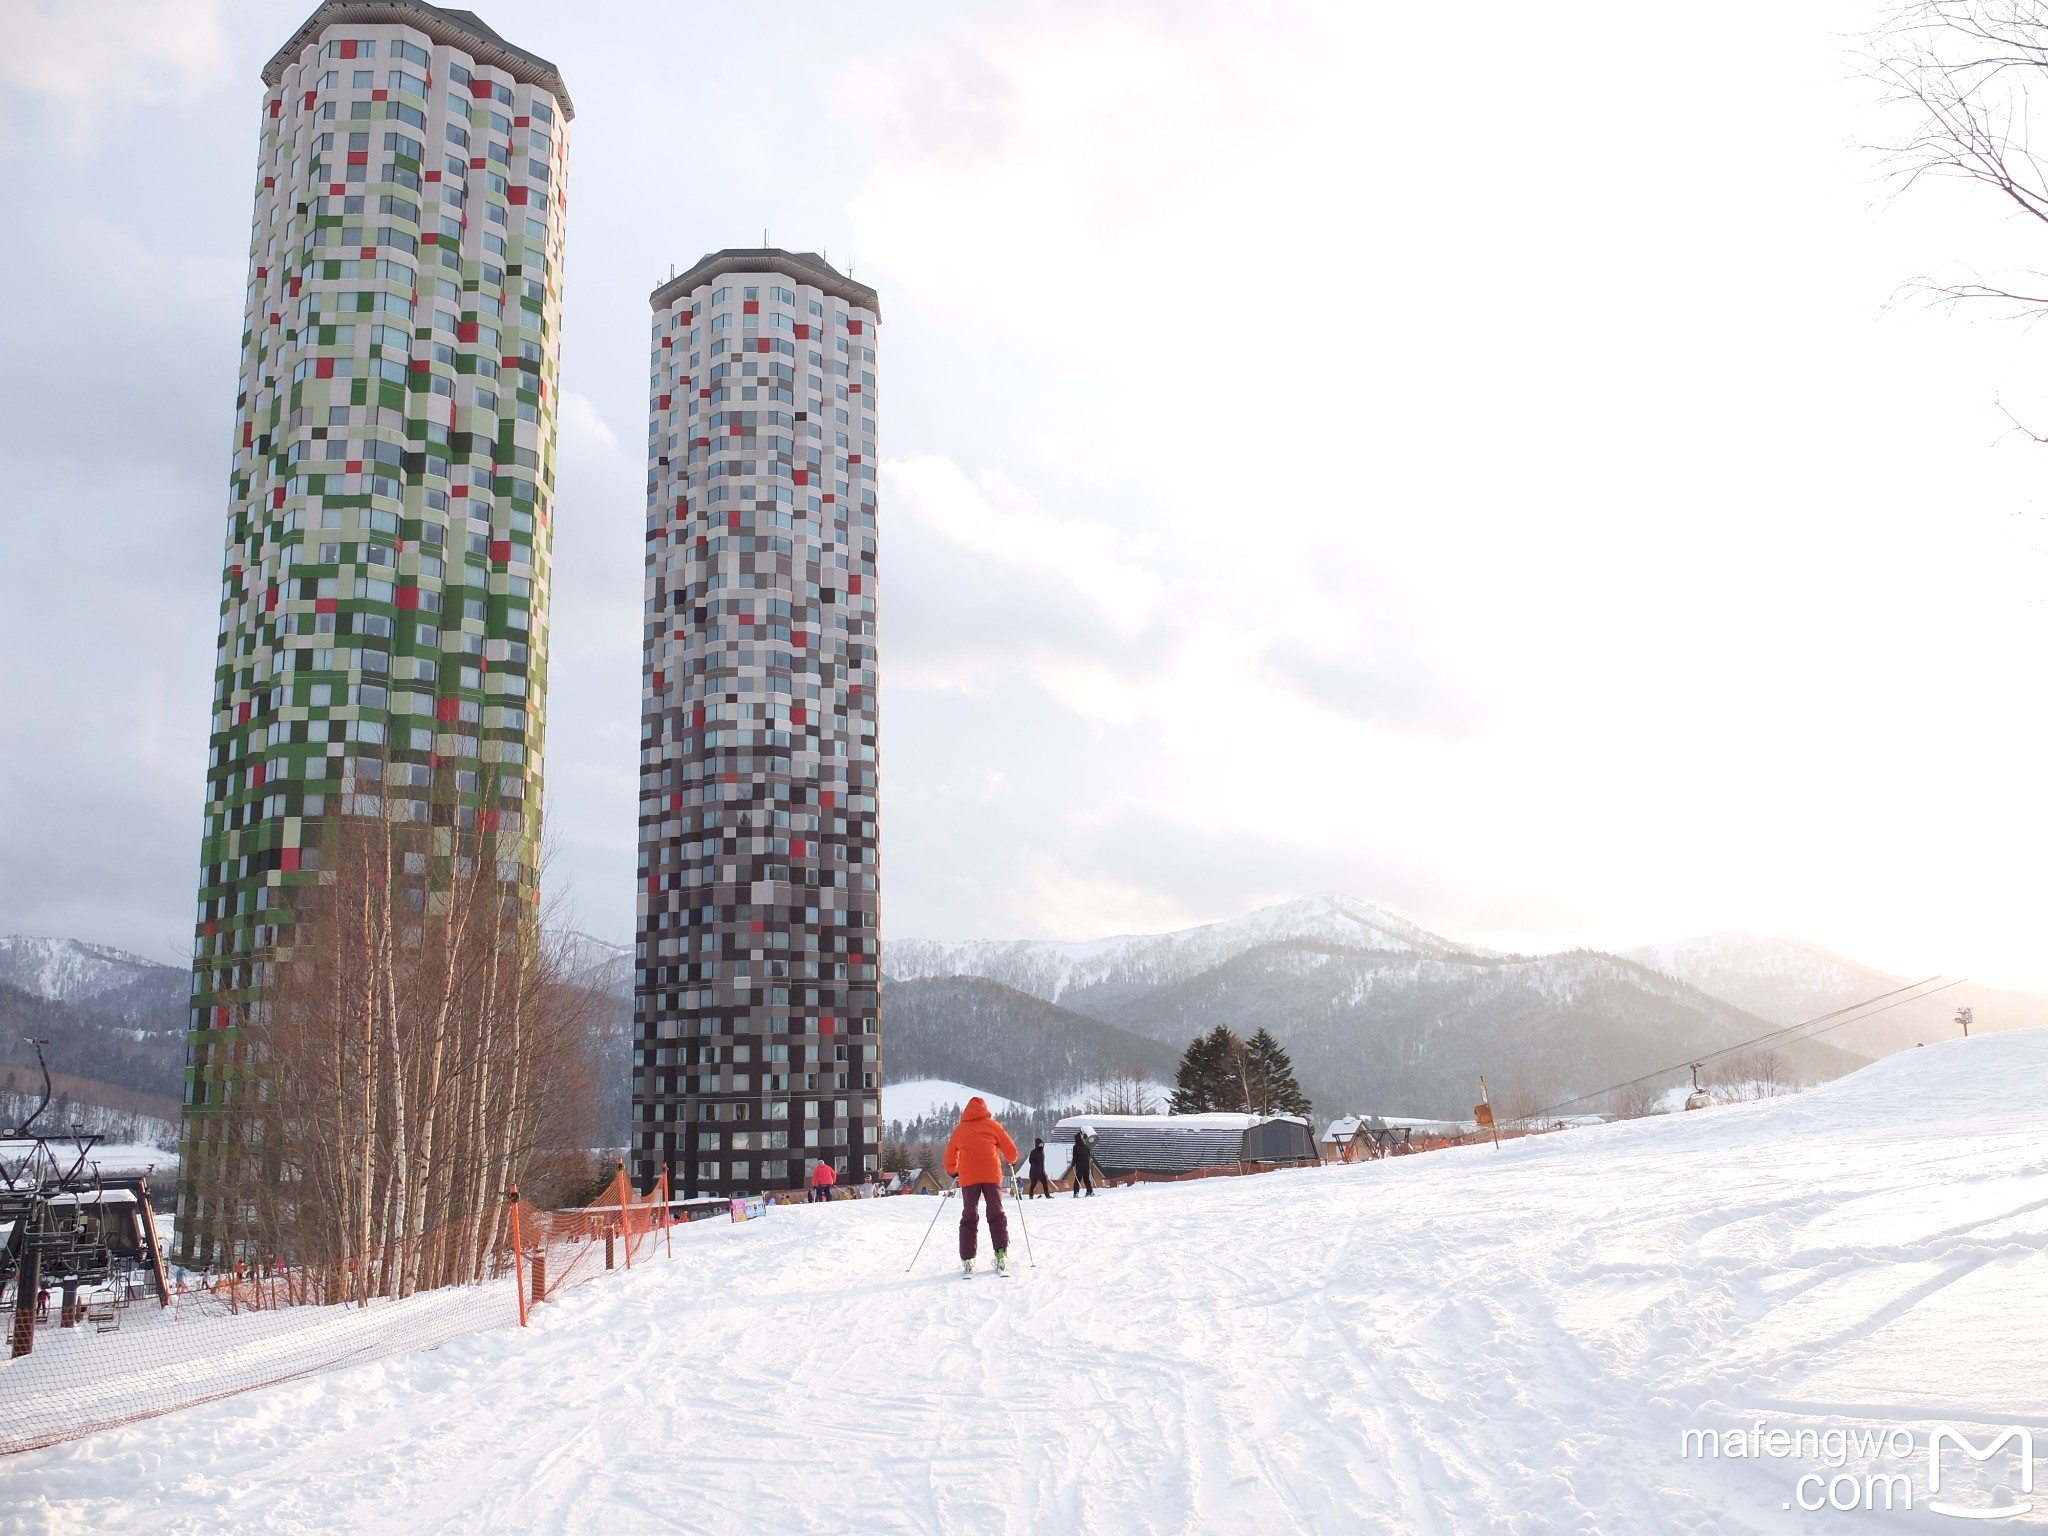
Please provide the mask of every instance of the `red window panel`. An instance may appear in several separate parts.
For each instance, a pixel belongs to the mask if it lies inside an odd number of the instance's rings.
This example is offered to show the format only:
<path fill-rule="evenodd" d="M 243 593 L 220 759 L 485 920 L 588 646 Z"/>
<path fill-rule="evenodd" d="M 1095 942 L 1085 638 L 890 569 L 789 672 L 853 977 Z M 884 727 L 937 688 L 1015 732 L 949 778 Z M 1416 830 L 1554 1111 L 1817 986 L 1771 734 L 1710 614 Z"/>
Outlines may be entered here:
<path fill-rule="evenodd" d="M 850 574 L 848 580 L 848 592 L 858 595 L 862 590 L 862 576 L 855 574 Z"/>
<path fill-rule="evenodd" d="M 791 716 L 793 723 L 800 725 L 807 724 L 807 717 L 805 709 L 800 706 L 792 707 Z"/>
<path fill-rule="evenodd" d="M 478 339 L 479 324 L 475 321 L 458 322 L 457 331 L 458 340 L 467 343 L 475 343 Z"/>
<path fill-rule="evenodd" d="M 660 339 L 662 348 L 672 348 L 673 344 L 672 339 L 668 337 L 664 337 Z"/>
<path fill-rule="evenodd" d="M 849 464 L 859 464 L 863 461 L 860 454 L 849 454 L 848 458 Z"/>
<path fill-rule="evenodd" d="M 273 586 L 266 590 L 264 607 L 266 611 L 273 611 L 277 608 L 278 590 Z"/>
<path fill-rule="evenodd" d="M 251 775 L 251 787 L 262 787 L 266 779 L 266 764 L 259 762 L 252 766 Z"/>
<path fill-rule="evenodd" d="M 836 803 L 836 791 L 821 791 L 821 805 L 825 808 L 833 808 Z"/>
<path fill-rule="evenodd" d="M 711 390 L 707 388 L 699 389 L 700 398 L 707 400 L 711 397 Z"/>
<path fill-rule="evenodd" d="M 849 332 L 856 335 L 861 334 L 863 330 L 863 322 L 856 320 L 851 320 L 848 325 Z"/>
<path fill-rule="evenodd" d="M 410 371 L 417 374 L 427 374 L 430 369 L 430 359 L 421 358 L 412 360 L 410 364 Z"/>
<path fill-rule="evenodd" d="M 510 560 L 511 544 L 509 540 L 491 542 L 489 548 L 489 557 L 493 562 L 504 563 Z"/>
<path fill-rule="evenodd" d="M 485 160 L 480 157 L 471 159 L 470 168 L 474 170 L 480 170 L 485 168 Z"/>
<path fill-rule="evenodd" d="M 659 398 L 658 409 L 662 410 L 666 410 L 670 408 L 671 394 L 662 394 Z"/>
<path fill-rule="evenodd" d="M 280 850 L 280 869 L 284 872 L 297 872 L 301 866 L 301 849 L 294 847 L 289 847 Z"/>
<path fill-rule="evenodd" d="M 765 353 L 771 350 L 769 338 L 763 337 L 756 340 L 756 349 L 758 352 Z"/>
<path fill-rule="evenodd" d="M 419 591 L 416 587 L 402 586 L 396 590 L 396 605 L 399 610 L 417 610 L 419 601 Z"/>
<path fill-rule="evenodd" d="M 363 470 L 363 461 L 346 461 L 344 471 L 348 474 L 361 474 Z"/>
<path fill-rule="evenodd" d="M 664 671 L 657 670 L 652 673 L 652 689 L 657 692 L 662 691 L 666 685 Z"/>
<path fill-rule="evenodd" d="M 679 792 L 669 797 L 669 809 L 679 811 L 682 806 L 682 797 Z"/>
<path fill-rule="evenodd" d="M 760 306 L 758 301 L 743 301 L 743 314 L 747 314 L 751 315 L 760 313 Z"/>
<path fill-rule="evenodd" d="M 450 697 L 438 699 L 436 703 L 436 718 L 444 722 L 452 722 L 458 720 L 460 699 Z"/>
<path fill-rule="evenodd" d="M 372 101 L 383 101 L 388 100 L 388 91 L 384 90 L 373 90 L 372 97 Z"/>
<path fill-rule="evenodd" d="M 862 393 L 862 385 L 858 384 L 850 384 L 849 389 L 851 394 L 858 394 Z"/>
<path fill-rule="evenodd" d="M 487 99 L 492 95 L 492 87 L 489 81 L 480 77 L 473 77 L 470 83 L 470 87 L 473 97 Z"/>
<path fill-rule="evenodd" d="M 315 600 L 315 612 L 331 614 L 336 612 L 338 605 L 337 600 L 332 598 L 320 598 Z"/>
<path fill-rule="evenodd" d="M 795 337 L 799 340 L 804 340 L 809 339 L 811 327 L 807 324 L 798 324 L 795 328 Z"/>
<path fill-rule="evenodd" d="M 659 892 L 659 876 L 651 876 L 647 882 L 647 889 L 650 894 Z"/>
<path fill-rule="evenodd" d="M 281 111 L 281 99 L 272 99 L 268 105 L 268 115 L 274 119 L 279 118 Z M 268 180 L 265 185 L 269 185 Z"/>
<path fill-rule="evenodd" d="M 266 190 L 274 189 L 275 185 L 275 178 L 272 176 L 265 176 L 263 185 Z"/>
<path fill-rule="evenodd" d="M 302 107 L 305 110 L 311 110 L 314 106 L 316 102 L 316 93 L 312 91 L 306 91 L 303 96 Z"/>
<path fill-rule="evenodd" d="M 346 151 L 347 157 L 347 163 L 351 165 L 361 164 L 366 165 L 368 158 L 368 151 Z"/>
<path fill-rule="evenodd" d="M 832 1018 L 826 1017 L 820 1019 L 820 1031 L 822 1035 L 830 1036 L 836 1032 L 836 1023 Z"/>
<path fill-rule="evenodd" d="M 237 706 L 236 724 L 247 723 L 251 709 L 249 703 L 245 702 Z"/>
<path fill-rule="evenodd" d="M 251 447 L 253 442 L 253 423 L 245 421 L 243 425 L 242 446 L 246 448 Z"/>
<path fill-rule="evenodd" d="M 346 59 L 352 59 L 358 56 L 357 52 L 358 44 L 355 39 L 346 39 L 339 41 L 340 57 Z"/>
<path fill-rule="evenodd" d="M 514 205 L 524 205 L 528 203 L 528 188 L 524 186 L 511 186 L 507 194 L 509 202 Z"/>
<path fill-rule="evenodd" d="M 282 509 L 286 489 L 282 485 L 274 489 L 272 495 L 272 505 L 274 509 Z"/>
<path fill-rule="evenodd" d="M 795 470 L 793 473 L 793 480 L 794 484 L 801 486 L 809 483 L 807 470 Z"/>
<path fill-rule="evenodd" d="M 514 116 L 513 121 L 514 127 L 521 127 L 528 126 L 530 119 L 526 116 Z"/>
<path fill-rule="evenodd" d="M 442 173 L 438 170 L 430 170 L 424 173 L 424 179 L 429 182 L 439 182 L 442 178 Z"/>

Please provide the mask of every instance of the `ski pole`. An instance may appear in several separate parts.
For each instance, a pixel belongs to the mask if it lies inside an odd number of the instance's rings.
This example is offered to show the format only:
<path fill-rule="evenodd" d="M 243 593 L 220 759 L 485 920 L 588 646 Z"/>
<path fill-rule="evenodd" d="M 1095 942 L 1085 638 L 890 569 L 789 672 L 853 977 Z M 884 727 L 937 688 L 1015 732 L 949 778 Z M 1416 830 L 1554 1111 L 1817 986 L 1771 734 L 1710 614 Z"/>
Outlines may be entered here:
<path fill-rule="evenodd" d="M 1027 1201 L 1019 1199 L 1017 1206 L 1020 1226 L 1025 1242 L 1027 1254 L 1031 1267 L 1035 1267 L 1035 1257 L 1032 1252 L 1028 1231 L 1028 1223 L 1024 1218 L 1024 1207 Z"/>
<path fill-rule="evenodd" d="M 906 1267 L 906 1274 L 914 1268 L 918 1258 L 921 1257 L 922 1250 L 936 1226 L 938 1219 L 943 1212 L 944 1202 L 950 1198 L 953 1191 L 949 1189 L 943 1192 L 941 1206 L 935 1210 L 933 1221 L 919 1244 L 911 1265 Z"/>

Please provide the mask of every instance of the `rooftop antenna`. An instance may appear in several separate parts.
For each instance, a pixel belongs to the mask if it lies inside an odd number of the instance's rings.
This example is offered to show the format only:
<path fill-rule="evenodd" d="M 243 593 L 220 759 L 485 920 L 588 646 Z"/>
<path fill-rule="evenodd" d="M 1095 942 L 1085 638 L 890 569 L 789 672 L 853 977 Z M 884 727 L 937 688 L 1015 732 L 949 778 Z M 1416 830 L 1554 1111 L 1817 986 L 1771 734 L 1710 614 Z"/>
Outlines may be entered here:
<path fill-rule="evenodd" d="M 764 226 L 763 237 L 763 249 L 769 248 L 769 230 Z"/>

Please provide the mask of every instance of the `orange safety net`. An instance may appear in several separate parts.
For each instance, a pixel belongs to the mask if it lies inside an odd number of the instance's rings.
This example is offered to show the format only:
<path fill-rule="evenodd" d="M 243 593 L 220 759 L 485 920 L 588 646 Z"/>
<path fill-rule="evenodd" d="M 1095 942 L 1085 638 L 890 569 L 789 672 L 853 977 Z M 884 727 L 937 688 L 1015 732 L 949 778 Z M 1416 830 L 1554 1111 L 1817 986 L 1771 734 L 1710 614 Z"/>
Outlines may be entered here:
<path fill-rule="evenodd" d="M 645 1196 L 634 1193 L 621 1161 L 600 1195 L 583 1207 L 552 1211 L 539 1210 L 513 1193 L 513 1250 L 519 1274 L 523 1323 L 530 1308 L 602 1273 L 633 1264 L 657 1237 L 666 1245 L 673 1214 L 665 1169 Z"/>
<path fill-rule="evenodd" d="M 539 1211 L 513 1193 L 482 1216 L 430 1230 L 406 1252 L 378 1254 L 368 1265 L 298 1266 L 278 1260 L 244 1263 L 217 1273 L 176 1272 L 162 1296 L 150 1282 L 132 1277 L 71 1292 L 53 1283 L 48 1303 L 17 1321 L 12 1286 L 0 1301 L 0 1455 L 27 1450 L 341 1366 L 429 1348 L 462 1336 L 525 1322 L 537 1302 L 667 1250 L 671 1207 L 665 1177 L 645 1196 L 633 1193 L 621 1163 L 596 1200 L 570 1211 Z M 455 1283 L 408 1285 L 406 1276 L 451 1276 Z"/>

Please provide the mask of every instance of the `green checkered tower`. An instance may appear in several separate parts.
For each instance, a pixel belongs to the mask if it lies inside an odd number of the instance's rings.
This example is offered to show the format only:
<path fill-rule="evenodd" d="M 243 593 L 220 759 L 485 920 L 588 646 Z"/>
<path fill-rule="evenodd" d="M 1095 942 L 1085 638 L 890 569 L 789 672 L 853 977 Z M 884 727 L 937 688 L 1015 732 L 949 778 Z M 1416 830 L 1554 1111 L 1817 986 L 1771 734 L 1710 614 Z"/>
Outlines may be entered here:
<path fill-rule="evenodd" d="M 459 828 L 495 831 L 495 875 L 518 900 L 536 901 L 555 455 L 569 95 L 554 65 L 499 38 L 473 14 L 410 1 L 327 0 L 266 65 L 249 276 L 239 372 L 196 928 L 176 1258 L 192 1266 L 237 1259 L 243 1181 L 261 1176 L 230 1144 L 222 1112 L 236 1091 L 244 1021 L 261 1016 L 269 968 L 290 955 L 292 888 L 322 881 L 321 849 L 345 815 L 412 823 L 444 842 Z"/>

